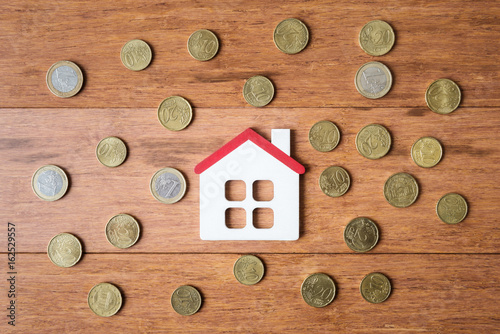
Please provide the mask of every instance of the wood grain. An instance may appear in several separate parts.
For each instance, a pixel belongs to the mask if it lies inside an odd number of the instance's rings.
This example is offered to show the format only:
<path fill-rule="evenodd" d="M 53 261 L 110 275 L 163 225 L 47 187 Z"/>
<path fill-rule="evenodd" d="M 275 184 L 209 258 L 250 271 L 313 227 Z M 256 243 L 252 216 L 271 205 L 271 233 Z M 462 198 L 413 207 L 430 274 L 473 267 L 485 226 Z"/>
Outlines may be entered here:
<path fill-rule="evenodd" d="M 139 1 L 135 0 L 69 1 L 64 2 L 13 0 L 0 3 L 0 43 L 2 47 L 0 62 L 0 107 L 115 107 L 156 107 L 166 96 L 183 95 L 197 107 L 248 107 L 242 96 L 242 88 L 246 79 L 257 74 L 267 75 L 274 83 L 278 92 L 270 107 L 320 107 L 325 106 L 356 107 L 415 107 L 425 105 L 424 94 L 429 84 L 439 78 L 445 77 L 457 81 L 463 92 L 463 106 L 500 106 L 500 77 L 498 55 L 498 41 L 500 37 L 500 3 L 496 1 L 438 1 L 368 1 L 353 2 L 347 0 L 332 2 L 328 0 L 275 2 L 263 0 L 249 1 Z M 354 74 L 361 65 L 372 60 L 383 61 L 394 74 L 394 85 L 390 93 L 382 99 L 373 101 L 362 97 L 354 87 Z M 45 84 L 46 70 L 58 60 L 71 60 L 80 65 L 85 75 L 85 87 L 72 99 L 61 99 L 51 95 Z M 383 57 L 373 57 L 364 53 L 358 44 L 358 34 L 363 25 L 372 19 L 383 19 L 391 24 L 396 34 L 396 43 L 392 51 Z M 273 44 L 273 30 L 279 22 L 288 17 L 295 17 L 304 21 L 310 32 L 310 43 L 303 52 L 292 56 L 280 52 Z M 151 44 L 154 54 L 152 64 L 144 71 L 135 73 L 126 69 L 121 63 L 119 56 L 121 47 L 130 39 L 141 38 Z M 190 34 L 200 28 L 210 29 L 219 36 L 221 47 L 217 56 L 209 62 L 199 62 L 189 56 L 186 45 Z"/>
<path fill-rule="evenodd" d="M 284 109 L 268 108 L 259 112 L 243 109 L 212 109 L 196 108 L 194 122 L 182 132 L 171 132 L 160 126 L 154 109 L 5 109 L 0 112 L 0 122 L 10 124 L 2 132 L 0 155 L 0 174 L 3 184 L 2 207 L 7 208 L 0 213 L 2 220 L 16 222 L 23 236 L 19 252 L 44 252 L 51 236 L 64 231 L 74 233 L 82 239 L 87 252 L 117 252 L 105 239 L 104 226 L 113 215 L 124 212 L 135 216 L 141 224 L 143 233 L 138 243 L 126 252 L 239 252 L 242 248 L 249 252 L 350 253 L 343 240 L 343 228 L 352 218 L 365 215 L 376 221 L 381 231 L 381 239 L 373 253 L 498 253 L 500 245 L 500 230 L 497 223 L 500 194 L 497 180 L 500 176 L 498 161 L 500 142 L 497 130 L 500 125 L 497 109 L 479 108 L 461 108 L 450 116 L 437 115 L 426 109 L 391 108 L 341 109 L 332 108 Z M 292 128 L 292 156 L 307 167 L 301 182 L 301 236 L 297 242 L 207 242 L 199 239 L 199 176 L 194 173 L 194 166 L 250 125 L 269 140 L 271 128 Z M 57 164 L 69 174 L 71 184 L 68 193 L 59 201 L 48 203 L 36 198 L 31 189 L 31 178 L 36 168 L 46 164 Z M 149 180 L 156 171 L 168 166 L 181 170 L 187 178 L 188 188 L 186 195 L 180 202 L 170 205 L 158 203 L 149 192 Z M 354 142 L 357 132 L 365 125 L 374 122 L 383 124 L 391 132 L 393 144 L 388 156 L 378 160 L 368 160 L 357 153 Z M 402 171 L 411 173 L 419 182 L 420 194 L 415 204 L 405 209 L 393 208 L 383 197 L 383 186 L 389 175 Z M 440 197 L 449 192 L 460 192 L 468 201 L 470 210 L 465 222 L 455 226 L 442 223 L 435 213 L 435 206 Z M 324 119 L 332 120 L 340 127 L 342 141 L 334 151 L 326 153 L 316 152 L 308 142 L 308 130 L 315 122 Z M 444 157 L 436 167 L 429 169 L 418 167 L 410 158 L 410 147 L 421 136 L 434 136 L 440 140 L 444 148 Z M 319 174 L 329 165 L 340 165 L 347 169 L 352 179 L 352 185 L 347 194 L 339 198 L 330 198 L 322 193 L 318 185 Z M 116 168 L 108 168 L 100 165 L 95 156 L 95 148 L 100 139 L 111 135 L 121 137 L 128 146 L 129 155 L 124 164 Z"/>
<path fill-rule="evenodd" d="M 497 297 L 500 292 L 500 230 L 499 225 L 500 179 L 500 58 L 497 51 L 500 38 L 500 1 L 401 1 L 295 0 L 283 2 L 258 0 L 156 1 L 49 1 L 13 0 L 0 2 L 0 223 L 0 295 L 0 332 L 29 333 L 182 333 L 331 333 L 496 333 L 500 327 Z M 272 128 L 292 128 L 292 156 L 307 168 L 301 179 L 300 239 L 293 242 L 207 242 L 199 239 L 199 177 L 192 171 L 196 164 L 250 126 L 268 140 Z M 58 60 L 72 60 L 81 66 L 86 80 L 83 89 L 77 96 L 65 100 L 51 95 L 44 82 L 47 69 Z M 365 99 L 354 89 L 354 74 L 363 63 L 378 60 L 389 66 L 395 81 L 389 94 L 378 100 Z M 65 169 L 71 182 L 67 195 L 57 202 L 42 202 L 31 191 L 31 178 L 37 167 L 53 163 Z M 157 202 L 149 192 L 149 179 L 158 169 L 169 166 L 182 170 L 189 184 L 185 198 L 172 206 Z M 366 55 L 358 45 L 358 32 L 365 23 L 376 18 L 388 21 L 397 33 L 393 51 L 379 58 Z M 430 82 L 443 77 L 453 79 L 462 88 L 461 106 L 451 115 L 436 115 L 425 106 L 424 93 Z M 279 52 L 271 37 L 277 23 L 291 16 L 302 20 L 309 27 L 310 41 L 304 52 L 291 56 Z M 372 217 L 382 233 L 378 245 L 367 254 L 354 254 L 343 242 L 343 230 L 350 220 L 359 216 Z M 394 145 L 387 156 L 378 160 L 364 159 L 355 149 L 355 135 L 368 123 L 380 123 L 389 129 Z M 313 309 L 302 301 L 299 290 L 306 275 L 322 271 L 334 277 L 339 293 L 330 307 Z M 115 249 L 105 240 L 104 227 L 109 218 L 122 211 L 137 217 L 143 231 L 138 243 L 128 250 Z M 81 238 L 85 253 L 79 265 L 65 269 L 54 266 L 47 258 L 46 247 L 51 237 L 60 232 L 70 232 Z M 194 107 L 194 120 L 185 130 L 173 133 L 163 128 L 157 120 L 157 104 L 170 95 L 183 95 Z M 96 317 L 87 306 L 87 293 L 94 284 L 106 281 L 117 284 L 126 298 L 119 314 L 107 319 Z M 414 205 L 400 210 L 389 205 L 383 197 L 383 184 L 391 174 L 404 171 L 412 174 L 419 182 L 420 194 Z M 7 326 L 7 221 L 16 224 L 16 283 L 17 327 Z M 258 73 L 269 77 L 277 88 L 274 100 L 265 108 L 253 108 L 244 102 L 241 90 L 246 79 Z M 232 274 L 233 262 L 243 253 L 255 253 L 265 261 L 266 273 L 264 280 L 251 288 L 237 283 Z M 153 49 L 153 62 L 144 72 L 128 71 L 119 61 L 120 48 L 134 37 L 147 41 Z M 367 272 L 383 271 L 392 281 L 393 293 L 386 302 L 375 306 L 362 300 L 358 285 Z M 206 63 L 190 58 L 186 45 L 189 34 L 202 27 L 216 32 L 221 45 L 218 55 Z M 469 214 L 461 224 L 449 226 L 438 219 L 434 207 L 441 196 L 449 192 L 460 192 L 469 202 Z M 205 300 L 199 313 L 191 317 L 178 316 L 169 305 L 170 293 L 181 284 L 191 284 L 199 288 Z M 308 130 L 317 120 L 333 120 L 341 131 L 341 142 L 333 152 L 317 153 L 308 142 Z M 411 145 L 422 136 L 434 136 L 444 145 L 444 158 L 435 168 L 423 169 L 414 164 L 410 156 Z M 320 191 L 317 178 L 331 164 L 345 167 L 353 180 L 350 190 L 340 198 L 329 198 Z M 97 143 L 106 136 L 117 136 L 125 141 L 129 153 L 124 165 L 109 169 L 99 164 L 94 154 Z"/>
<path fill-rule="evenodd" d="M 497 275 L 500 259 L 498 255 L 359 255 L 294 255 L 258 254 L 265 263 L 266 271 L 264 279 L 255 286 L 245 286 L 237 282 L 232 273 L 232 266 L 239 254 L 178 254 L 174 255 L 124 254 L 86 254 L 78 265 L 71 268 L 56 268 L 44 254 L 22 254 L 19 263 L 19 322 L 15 333 L 61 332 L 68 333 L 96 333 L 105 330 L 122 333 L 180 332 L 201 333 L 310 333 L 314 332 L 359 333 L 402 332 L 447 333 L 494 333 L 500 326 L 496 305 L 500 286 Z M 303 280 L 313 272 L 323 272 L 333 277 L 337 287 L 337 294 L 331 305 L 320 309 L 311 308 L 301 299 L 300 288 Z M 124 297 L 124 304 L 120 312 L 110 318 L 101 318 L 93 314 L 87 305 L 87 295 L 92 286 L 101 282 L 111 282 L 119 287 Z M 388 300 L 381 304 L 370 304 L 360 296 L 359 285 L 364 275 L 374 271 L 382 272 L 390 278 L 393 290 Z M 203 297 L 203 304 L 198 314 L 188 317 L 179 315 L 170 307 L 170 297 L 175 288 L 188 283 L 198 288 Z M 7 296 L 0 294 L 0 303 L 5 306 Z M 3 320 L 0 328 L 7 328 Z"/>

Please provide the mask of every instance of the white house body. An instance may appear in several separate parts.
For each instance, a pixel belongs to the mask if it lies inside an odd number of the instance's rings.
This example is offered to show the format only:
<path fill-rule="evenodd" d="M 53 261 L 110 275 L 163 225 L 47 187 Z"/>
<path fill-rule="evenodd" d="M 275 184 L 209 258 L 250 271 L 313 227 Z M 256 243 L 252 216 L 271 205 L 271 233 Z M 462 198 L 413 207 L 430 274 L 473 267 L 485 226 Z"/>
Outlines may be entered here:
<path fill-rule="evenodd" d="M 241 134 L 196 166 L 195 172 L 200 174 L 200 237 L 204 240 L 297 240 L 299 236 L 299 175 L 305 171 L 304 167 L 290 157 L 290 129 L 272 130 L 272 144 L 249 128 Z M 253 192 L 253 183 L 260 180 L 272 181 L 273 185 L 274 195 L 270 201 L 256 201 Z M 267 208 L 273 210 L 274 223 L 271 228 L 256 228 L 253 223 L 253 211 L 259 208 Z M 241 201 L 229 201 L 225 193 L 226 181 L 239 180 L 244 181 L 246 197 Z M 246 222 L 244 228 L 229 228 L 226 224 L 226 209 L 240 208 L 245 210 Z"/>

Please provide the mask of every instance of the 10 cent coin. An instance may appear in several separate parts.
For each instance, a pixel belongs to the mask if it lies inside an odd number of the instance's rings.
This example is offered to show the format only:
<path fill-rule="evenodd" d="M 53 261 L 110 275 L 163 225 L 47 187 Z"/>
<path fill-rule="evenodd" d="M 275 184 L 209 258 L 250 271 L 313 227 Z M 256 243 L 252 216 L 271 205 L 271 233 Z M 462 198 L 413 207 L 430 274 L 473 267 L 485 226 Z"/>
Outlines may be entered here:
<path fill-rule="evenodd" d="M 318 151 L 323 152 L 327 152 L 333 150 L 338 144 L 340 140 L 340 133 L 338 127 L 333 123 L 329 121 L 319 121 L 312 126 L 309 132 L 309 141 L 312 146 Z"/>
<path fill-rule="evenodd" d="M 188 316 L 196 313 L 200 309 L 202 301 L 201 295 L 197 289 L 193 287 L 188 285 L 184 285 L 176 289 L 173 293 L 171 297 L 171 304 L 174 310 L 179 314 Z"/>
<path fill-rule="evenodd" d="M 331 197 L 338 197 L 344 195 L 348 190 L 350 186 L 350 178 L 348 172 L 344 168 L 337 166 L 330 166 L 321 173 L 319 180 L 319 185 L 322 191 L 327 195 Z"/>
<path fill-rule="evenodd" d="M 189 38 L 187 45 L 188 51 L 193 58 L 200 61 L 207 61 L 213 58 L 217 53 L 219 48 L 219 44 L 218 39 L 214 33 L 209 30 L 203 29 L 195 31 Z"/>
<path fill-rule="evenodd" d="M 115 285 L 108 283 L 99 283 L 92 288 L 89 292 L 88 297 L 88 304 L 90 309 L 97 315 L 103 317 L 110 317 L 118 312 L 122 305 L 122 296 L 120 291 Z"/>
<path fill-rule="evenodd" d="M 388 278 L 384 275 L 380 273 L 370 273 L 364 277 L 360 285 L 360 291 L 363 298 L 367 301 L 371 303 L 380 303 L 385 301 L 389 296 L 391 292 L 391 284 Z"/>
<path fill-rule="evenodd" d="M 103 165 L 109 167 L 116 167 L 122 164 L 126 158 L 127 154 L 127 150 L 126 146 L 122 140 L 116 137 L 108 137 L 101 140 L 98 144 L 96 148 L 96 156 L 99 162 Z"/>
<path fill-rule="evenodd" d="M 264 265 L 262 261 L 257 257 L 253 255 L 243 255 L 234 263 L 233 270 L 234 275 L 237 280 L 241 283 L 247 285 L 252 285 L 256 284 L 261 281 L 264 275 Z"/>
<path fill-rule="evenodd" d="M 135 71 L 139 71 L 145 69 L 150 63 L 152 59 L 152 52 L 150 47 L 145 41 L 137 39 L 128 41 L 122 48 L 120 55 L 123 65 L 129 69 Z"/>

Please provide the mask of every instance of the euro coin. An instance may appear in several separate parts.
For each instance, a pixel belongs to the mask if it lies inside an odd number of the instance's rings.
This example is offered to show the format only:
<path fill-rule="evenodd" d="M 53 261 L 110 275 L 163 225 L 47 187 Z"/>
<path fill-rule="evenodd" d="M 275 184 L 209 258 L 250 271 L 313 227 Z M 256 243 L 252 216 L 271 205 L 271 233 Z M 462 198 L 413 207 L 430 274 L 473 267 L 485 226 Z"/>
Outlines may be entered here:
<path fill-rule="evenodd" d="M 262 261 L 258 257 L 251 255 L 243 255 L 236 261 L 233 267 L 233 272 L 236 279 L 241 283 L 245 285 L 252 285 L 256 284 L 261 281 L 264 275 L 264 266 Z"/>
<path fill-rule="evenodd" d="M 390 70 L 383 64 L 379 62 L 368 62 L 359 68 L 355 76 L 355 84 L 356 88 L 360 94 L 367 98 L 373 99 L 377 99 L 382 97 L 388 93 L 392 85 L 392 76 Z"/>
<path fill-rule="evenodd" d="M 307 28 L 305 24 L 299 20 L 294 18 L 290 18 L 282 21 L 277 25 L 274 31 L 273 39 L 276 46 L 279 50 L 287 54 L 295 54 L 300 52 L 307 46 L 309 38 L 309 33 Z"/>
<path fill-rule="evenodd" d="M 150 47 L 147 43 L 142 40 L 136 39 L 128 41 L 122 48 L 120 55 L 123 65 L 127 68 L 134 71 L 139 71 L 145 69 L 150 63 L 152 59 L 152 52 Z"/>
<path fill-rule="evenodd" d="M 118 248 L 128 248 L 134 245 L 137 241 L 139 237 L 140 233 L 140 228 L 138 222 L 131 216 L 127 214 L 119 214 L 112 217 L 108 222 L 105 228 L 105 234 L 107 239 L 109 243 Z"/>
<path fill-rule="evenodd" d="M 340 134 L 339 130 L 335 124 L 329 121 L 319 121 L 312 126 L 309 132 L 309 141 L 312 146 L 318 151 L 323 152 L 327 152 L 333 150 L 338 144 L 340 140 Z"/>
<path fill-rule="evenodd" d="M 202 300 L 201 296 L 198 290 L 191 286 L 185 285 L 176 289 L 173 293 L 171 297 L 171 304 L 174 310 L 179 314 L 188 316 L 195 314 L 199 310 L 201 306 Z"/>
<path fill-rule="evenodd" d="M 93 287 L 90 291 L 88 295 L 88 304 L 90 309 L 97 315 L 103 317 L 109 317 L 117 313 L 120 309 L 122 305 L 122 296 L 120 291 L 115 285 L 108 283 L 99 283 Z"/>
<path fill-rule="evenodd" d="M 47 249 L 47 253 L 49 258 L 51 262 L 60 267 L 67 268 L 75 265 L 80 259 L 82 255 L 82 246 L 78 238 L 71 234 L 67 233 L 60 233 L 52 238 L 49 242 Z"/>
<path fill-rule="evenodd" d="M 389 296 L 391 292 L 391 284 L 388 278 L 384 275 L 380 273 L 370 273 L 364 277 L 360 285 L 360 291 L 363 298 L 367 301 L 371 303 L 381 303 L 385 301 Z"/>
<path fill-rule="evenodd" d="M 58 61 L 51 66 L 48 71 L 46 77 L 47 86 L 52 93 L 57 96 L 62 98 L 66 98 L 74 96 L 81 90 L 83 83 L 83 75 L 81 69 L 74 63 L 70 61 Z"/>
<path fill-rule="evenodd" d="M 213 58 L 217 53 L 219 48 L 219 44 L 218 39 L 214 33 L 209 30 L 203 29 L 195 31 L 189 38 L 187 45 L 188 51 L 193 58 L 200 61 L 207 61 Z"/>
<path fill-rule="evenodd" d="M 350 178 L 348 172 L 344 168 L 337 166 L 331 166 L 324 170 L 320 176 L 319 181 L 319 185 L 322 191 L 327 195 L 331 197 L 338 197 L 344 195 L 348 190 L 350 186 Z"/>
<path fill-rule="evenodd" d="M 438 79 L 431 84 L 427 89 L 425 96 L 425 99 L 428 106 L 433 112 L 440 114 L 448 114 L 452 112 L 459 106 L 461 99 L 461 92 L 459 87 L 456 83 L 451 80 L 447 79 Z"/>
<path fill-rule="evenodd" d="M 179 96 L 170 96 L 161 102 L 158 108 L 158 118 L 160 122 L 163 126 L 169 130 L 174 131 L 179 131 L 187 127 L 190 123 L 192 119 L 193 113 L 192 108 L 189 102 L 185 99 Z"/>
<path fill-rule="evenodd" d="M 389 52 L 392 48 L 394 44 L 395 40 L 395 36 L 394 32 L 392 28 L 387 22 L 380 20 L 373 20 L 364 25 L 360 32 L 359 37 L 359 43 L 361 48 L 368 54 L 374 56 L 380 56 L 385 54 Z"/>
<path fill-rule="evenodd" d="M 416 181 L 410 174 L 406 173 L 396 173 L 387 180 L 384 185 L 384 195 L 387 201 L 392 205 L 396 207 L 401 208 L 407 207 L 414 203 L 418 196 L 419 190 L 418 185 Z"/>
<path fill-rule="evenodd" d="M 336 293 L 336 289 L 335 284 L 331 277 L 323 273 L 314 273 L 307 277 L 303 282 L 301 288 L 301 293 L 304 300 L 308 305 L 319 308 L 324 307 L 328 305 L 332 302 L 334 298 Z"/>
<path fill-rule="evenodd" d="M 274 94 L 274 87 L 271 81 L 267 78 L 263 76 L 253 76 L 246 81 L 243 88 L 243 95 L 246 101 L 251 105 L 257 107 L 262 107 L 270 103 L 273 98 Z"/>
<path fill-rule="evenodd" d="M 359 217 L 350 221 L 344 230 L 344 240 L 349 248 L 354 251 L 359 252 L 367 252 L 375 247 L 379 239 L 379 232 L 377 226 L 371 219 L 364 217 Z"/>
<path fill-rule="evenodd" d="M 103 165 L 109 167 L 116 167 L 122 164 L 126 158 L 127 154 L 127 150 L 126 146 L 122 140 L 116 137 L 108 137 L 101 140 L 98 144 L 96 148 L 96 156 L 99 162 Z"/>
<path fill-rule="evenodd" d="M 422 137 L 416 141 L 413 145 L 411 149 L 411 156 L 413 160 L 418 166 L 428 168 L 432 167 L 438 164 L 441 160 L 443 151 L 440 142 L 436 139 L 432 137 Z"/>
<path fill-rule="evenodd" d="M 436 206 L 436 211 L 439 218 L 444 222 L 448 224 L 457 224 L 464 220 L 467 214 L 468 210 L 468 206 L 466 200 L 460 194 L 454 193 L 448 193 L 441 198 L 438 202 Z"/>
<path fill-rule="evenodd" d="M 34 174 L 32 178 L 32 188 L 35 194 L 41 199 L 47 201 L 54 201 L 59 199 L 64 196 L 68 188 L 68 179 L 66 174 L 60 167 L 53 165 L 46 165 L 39 168 Z"/>
<path fill-rule="evenodd" d="M 153 196 L 159 201 L 163 203 L 170 204 L 176 203 L 184 196 L 186 189 L 186 181 L 182 173 L 176 169 L 167 167 L 156 172 L 153 176 L 150 183 L 150 189 Z"/>
<path fill-rule="evenodd" d="M 389 151 L 391 146 L 391 138 L 390 134 L 386 128 L 381 125 L 377 124 L 369 124 L 361 129 L 358 133 L 355 140 L 356 147 L 358 152 L 364 157 L 371 159 L 377 159 L 381 158 L 386 155 Z"/>

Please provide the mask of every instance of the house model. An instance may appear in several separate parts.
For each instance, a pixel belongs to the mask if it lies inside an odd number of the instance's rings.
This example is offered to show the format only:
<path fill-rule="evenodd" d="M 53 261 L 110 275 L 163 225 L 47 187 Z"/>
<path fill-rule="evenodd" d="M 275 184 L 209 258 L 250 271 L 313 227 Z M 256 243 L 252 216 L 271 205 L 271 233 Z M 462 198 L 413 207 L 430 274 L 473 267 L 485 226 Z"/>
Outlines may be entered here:
<path fill-rule="evenodd" d="M 200 177 L 200 237 L 204 240 L 297 240 L 299 236 L 299 175 L 305 173 L 305 167 L 290 157 L 290 129 L 273 129 L 270 142 L 249 128 L 237 136 L 197 165 L 194 170 Z M 273 194 L 270 199 L 260 200 L 256 194 L 254 184 L 263 181 L 272 183 Z M 265 210 L 270 211 L 273 218 L 271 227 L 260 228 L 254 224 L 256 215 L 259 210 Z M 228 182 L 237 182 L 245 188 L 241 192 L 243 198 L 236 200 L 229 200 L 227 190 Z M 245 213 L 240 216 L 239 228 L 232 228 L 228 224 L 228 214 L 233 210 Z"/>

